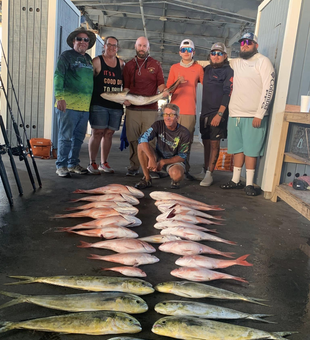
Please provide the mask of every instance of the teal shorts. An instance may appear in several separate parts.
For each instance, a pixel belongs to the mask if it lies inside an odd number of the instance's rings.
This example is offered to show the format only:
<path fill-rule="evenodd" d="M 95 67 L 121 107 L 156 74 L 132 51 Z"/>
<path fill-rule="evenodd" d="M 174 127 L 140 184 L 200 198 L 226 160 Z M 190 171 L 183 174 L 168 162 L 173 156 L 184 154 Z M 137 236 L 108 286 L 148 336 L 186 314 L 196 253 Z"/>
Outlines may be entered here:
<path fill-rule="evenodd" d="M 268 117 L 265 116 L 262 120 L 260 128 L 255 128 L 252 126 L 253 118 L 249 117 L 229 117 L 228 122 L 228 138 L 227 136 L 228 144 L 228 153 L 231 154 L 244 153 L 245 156 L 254 157 L 263 156 L 264 147 L 266 136 L 267 129 L 268 125 Z"/>

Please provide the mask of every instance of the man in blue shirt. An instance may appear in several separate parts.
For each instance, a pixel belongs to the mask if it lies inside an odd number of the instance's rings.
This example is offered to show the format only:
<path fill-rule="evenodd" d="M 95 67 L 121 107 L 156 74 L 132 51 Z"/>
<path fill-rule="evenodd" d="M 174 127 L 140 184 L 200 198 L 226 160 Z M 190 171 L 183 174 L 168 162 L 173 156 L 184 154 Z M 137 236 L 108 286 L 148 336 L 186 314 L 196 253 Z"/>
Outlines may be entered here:
<path fill-rule="evenodd" d="M 178 119 L 180 110 L 177 105 L 169 103 L 163 107 L 163 120 L 157 121 L 145 132 L 141 136 L 138 141 L 138 157 L 144 175 L 140 182 L 134 186 L 139 189 L 144 189 L 152 186 L 152 181 L 150 175 L 150 171 L 157 172 L 161 174 L 166 172 L 171 178 L 171 188 L 175 189 L 179 188 L 179 182 L 183 179 L 185 170 L 185 161 L 187 157 L 190 143 L 190 133 L 186 128 L 178 123 Z M 156 151 L 153 150 L 148 143 L 156 137 L 157 137 Z"/>

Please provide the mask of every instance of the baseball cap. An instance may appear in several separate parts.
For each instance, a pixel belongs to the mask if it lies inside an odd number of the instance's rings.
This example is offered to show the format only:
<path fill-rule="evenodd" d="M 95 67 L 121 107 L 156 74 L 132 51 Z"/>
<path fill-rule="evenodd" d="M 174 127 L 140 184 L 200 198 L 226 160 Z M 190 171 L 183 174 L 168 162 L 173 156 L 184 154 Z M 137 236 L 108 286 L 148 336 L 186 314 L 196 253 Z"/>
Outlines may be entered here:
<path fill-rule="evenodd" d="M 193 41 L 189 39 L 186 39 L 182 41 L 180 45 L 180 48 L 185 47 L 190 47 L 194 49 L 195 49 L 195 47 Z"/>
<path fill-rule="evenodd" d="M 226 48 L 227 47 L 223 44 L 224 43 L 218 42 L 214 44 L 213 44 L 211 48 L 211 51 L 216 50 L 218 50 L 222 52 L 227 53 Z"/>
<path fill-rule="evenodd" d="M 252 40 L 257 43 L 258 43 L 258 39 L 257 37 L 254 33 L 248 32 L 244 34 L 243 35 L 238 41 L 239 43 L 243 40 L 246 39 Z"/>

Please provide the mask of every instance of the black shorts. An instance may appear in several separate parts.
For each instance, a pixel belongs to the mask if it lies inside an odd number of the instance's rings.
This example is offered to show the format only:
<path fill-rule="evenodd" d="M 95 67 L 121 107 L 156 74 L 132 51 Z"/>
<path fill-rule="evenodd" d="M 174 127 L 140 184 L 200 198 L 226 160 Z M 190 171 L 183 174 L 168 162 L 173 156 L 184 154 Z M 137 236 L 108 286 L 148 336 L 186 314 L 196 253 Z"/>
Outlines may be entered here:
<path fill-rule="evenodd" d="M 200 128 L 201 138 L 203 139 L 218 140 L 227 138 L 227 120 L 228 116 L 224 114 L 219 125 L 215 127 L 210 125 L 212 120 L 217 114 L 217 112 L 213 114 L 208 116 L 200 116 Z"/>

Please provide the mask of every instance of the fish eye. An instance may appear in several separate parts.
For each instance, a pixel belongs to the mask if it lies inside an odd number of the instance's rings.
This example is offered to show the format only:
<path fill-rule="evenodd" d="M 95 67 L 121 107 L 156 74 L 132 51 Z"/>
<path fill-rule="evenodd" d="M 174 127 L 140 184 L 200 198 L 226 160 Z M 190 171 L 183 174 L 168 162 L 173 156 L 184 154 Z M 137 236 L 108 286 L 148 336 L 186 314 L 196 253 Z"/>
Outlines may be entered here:
<path fill-rule="evenodd" d="M 136 303 L 139 304 L 140 304 L 140 301 L 136 300 Z"/>
<path fill-rule="evenodd" d="M 166 302 L 162 302 L 163 306 L 164 305 L 168 304 Z"/>
<path fill-rule="evenodd" d="M 162 321 L 163 324 L 167 324 L 166 323 L 165 319 L 164 321 Z"/>

